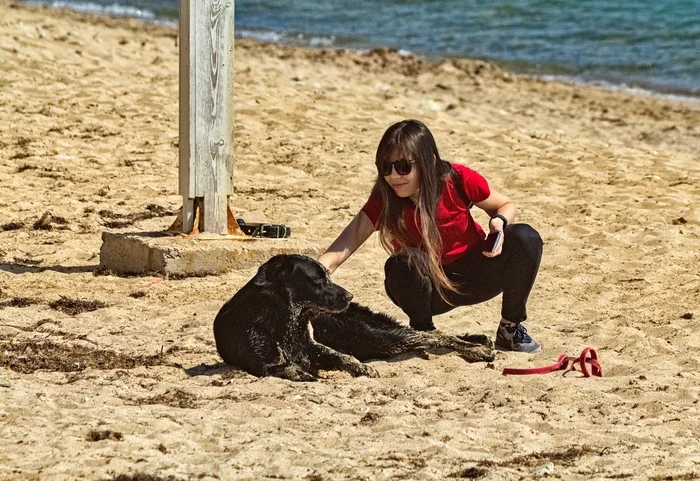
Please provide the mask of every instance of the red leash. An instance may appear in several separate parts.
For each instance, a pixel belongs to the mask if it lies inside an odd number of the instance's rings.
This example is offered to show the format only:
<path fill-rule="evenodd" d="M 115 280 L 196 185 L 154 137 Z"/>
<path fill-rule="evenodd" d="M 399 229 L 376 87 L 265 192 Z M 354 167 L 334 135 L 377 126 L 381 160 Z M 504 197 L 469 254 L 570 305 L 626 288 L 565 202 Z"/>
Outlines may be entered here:
<path fill-rule="evenodd" d="M 568 356 L 564 354 L 560 355 L 559 359 L 555 364 L 548 366 L 536 368 L 504 368 L 502 374 L 505 375 L 520 375 L 543 374 L 561 370 L 568 370 L 575 371 L 578 363 L 585 378 L 592 376 L 602 377 L 602 369 L 598 360 L 597 354 L 595 350 L 591 348 L 585 348 L 579 357 Z M 568 366 L 571 361 L 571 367 Z"/>

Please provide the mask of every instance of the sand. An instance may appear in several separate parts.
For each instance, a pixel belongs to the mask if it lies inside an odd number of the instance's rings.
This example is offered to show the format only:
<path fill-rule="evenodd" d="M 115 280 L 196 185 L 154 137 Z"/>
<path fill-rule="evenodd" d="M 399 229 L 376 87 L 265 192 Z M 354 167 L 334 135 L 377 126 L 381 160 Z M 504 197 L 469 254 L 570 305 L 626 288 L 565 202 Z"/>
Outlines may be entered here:
<path fill-rule="evenodd" d="M 239 479 L 367 480 L 472 478 L 514 480 L 547 474 L 555 479 L 700 479 L 699 341 L 700 295 L 700 103 L 549 82 L 504 72 L 486 63 L 466 60 L 431 63 L 385 50 L 364 53 L 305 49 L 236 41 L 235 211 L 249 222 L 287 223 L 298 241 L 323 249 L 363 205 L 375 176 L 373 157 L 379 138 L 390 122 L 419 117 L 433 130 L 444 158 L 470 165 L 518 203 L 518 220 L 537 227 L 545 242 L 545 256 L 529 305 L 529 330 L 545 347 L 539 355 L 500 353 L 493 364 L 469 364 L 453 355 L 371 362 L 382 378 L 370 379 L 329 372 L 318 383 L 298 384 L 274 378 L 259 379 L 218 363 L 211 323 L 220 306 L 255 273 L 255 268 L 199 278 L 119 277 L 98 270 L 101 233 L 167 229 L 182 201 L 177 191 L 178 99 L 177 31 L 170 29 L 55 10 L 21 6 L 0 0 L 0 476 L 11 480 Z M 334 274 L 334 279 L 354 293 L 359 302 L 407 320 L 383 293 L 383 251 L 374 237 Z M 597 349 L 604 371 L 603 378 L 584 378 L 576 373 L 520 377 L 501 376 L 502 368 L 550 365 L 561 354 L 578 355 L 587 345 Z M 499 298 L 475 307 L 460 308 L 435 319 L 445 332 L 494 334 L 501 304 Z"/>

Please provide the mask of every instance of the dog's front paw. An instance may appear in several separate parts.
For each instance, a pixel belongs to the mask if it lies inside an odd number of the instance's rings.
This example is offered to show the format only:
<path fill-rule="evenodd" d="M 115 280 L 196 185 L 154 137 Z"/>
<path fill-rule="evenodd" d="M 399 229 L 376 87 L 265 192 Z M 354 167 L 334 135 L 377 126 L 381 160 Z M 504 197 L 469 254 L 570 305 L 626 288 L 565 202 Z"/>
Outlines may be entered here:
<path fill-rule="evenodd" d="M 468 334 L 468 333 L 461 336 L 458 336 L 458 338 L 466 342 L 482 345 L 493 349 L 494 345 L 493 341 L 486 335 L 482 334 Z"/>
<path fill-rule="evenodd" d="M 269 367 L 264 375 L 273 376 L 297 382 L 313 382 L 318 380 L 317 377 L 305 371 L 295 364 L 289 364 L 285 365 Z"/>

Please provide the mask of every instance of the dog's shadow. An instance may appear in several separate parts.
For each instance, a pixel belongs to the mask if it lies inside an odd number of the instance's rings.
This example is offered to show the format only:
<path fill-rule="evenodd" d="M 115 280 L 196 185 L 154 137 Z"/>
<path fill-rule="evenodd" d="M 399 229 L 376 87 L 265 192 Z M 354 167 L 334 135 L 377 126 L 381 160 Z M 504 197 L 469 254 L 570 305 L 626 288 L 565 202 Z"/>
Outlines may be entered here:
<path fill-rule="evenodd" d="M 201 363 L 195 366 L 183 368 L 183 372 L 191 378 L 203 376 L 220 376 L 224 379 L 245 378 L 249 378 L 253 376 L 242 369 L 227 364 L 223 362 L 213 363 L 214 364 Z M 362 362 L 372 364 L 380 362 L 391 363 L 395 363 L 404 362 L 416 358 L 424 360 L 429 360 L 442 355 L 451 353 L 450 349 L 442 348 L 430 348 L 421 352 L 417 351 L 403 353 L 389 358 L 379 359 L 368 359 Z"/>
<path fill-rule="evenodd" d="M 183 372 L 189 377 L 212 376 L 220 375 L 225 378 L 244 377 L 250 376 L 244 370 L 228 365 L 222 362 L 211 364 L 202 363 L 188 368 L 183 368 Z"/>

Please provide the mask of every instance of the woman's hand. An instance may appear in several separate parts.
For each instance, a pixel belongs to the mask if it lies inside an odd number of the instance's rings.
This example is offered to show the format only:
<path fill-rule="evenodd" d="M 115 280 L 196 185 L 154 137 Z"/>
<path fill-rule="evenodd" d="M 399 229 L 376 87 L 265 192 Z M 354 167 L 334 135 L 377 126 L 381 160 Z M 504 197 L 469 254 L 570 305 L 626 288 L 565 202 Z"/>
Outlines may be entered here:
<path fill-rule="evenodd" d="M 494 245 L 491 251 L 482 251 L 483 255 L 490 258 L 495 257 L 501 254 L 505 236 L 505 231 L 506 224 L 512 222 L 515 216 L 516 209 L 512 201 L 506 196 L 492 189 L 491 193 L 487 199 L 475 204 L 478 207 L 483 210 L 491 217 L 489 221 L 489 231 L 490 235 L 496 235 L 500 232 L 501 234 Z"/>
<path fill-rule="evenodd" d="M 360 211 L 331 245 L 324 254 L 317 259 L 323 265 L 332 273 L 360 247 L 371 235 L 375 229 L 374 225 L 363 211 Z"/>
<path fill-rule="evenodd" d="M 495 257 L 501 254 L 504 238 L 504 224 L 500 217 L 492 217 L 489 222 L 489 234 L 487 237 L 486 241 L 487 250 L 482 251 L 483 255 L 490 258 Z"/>

